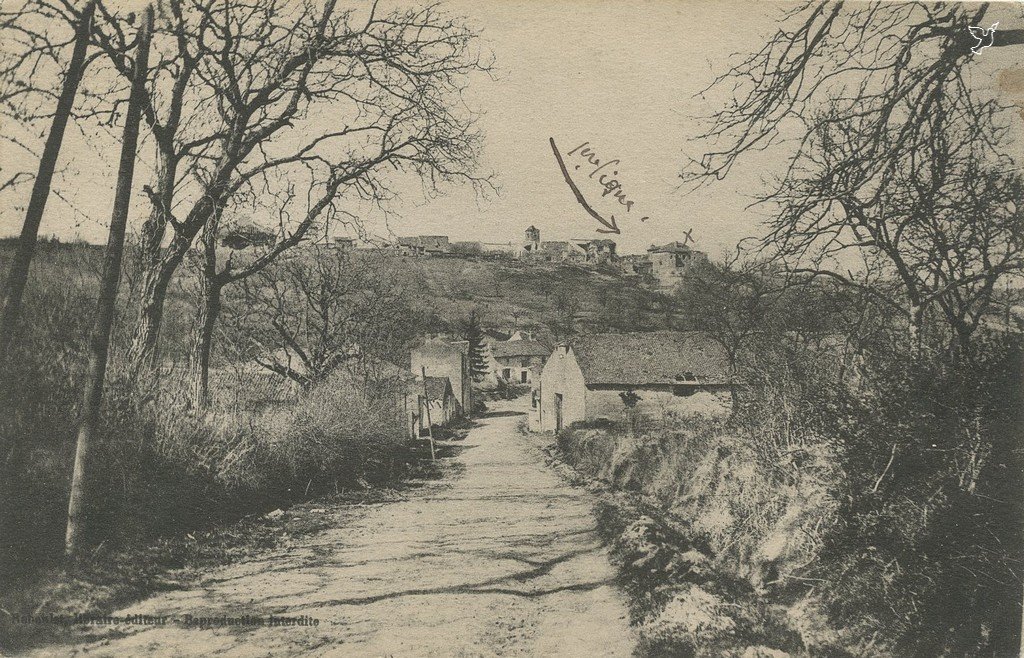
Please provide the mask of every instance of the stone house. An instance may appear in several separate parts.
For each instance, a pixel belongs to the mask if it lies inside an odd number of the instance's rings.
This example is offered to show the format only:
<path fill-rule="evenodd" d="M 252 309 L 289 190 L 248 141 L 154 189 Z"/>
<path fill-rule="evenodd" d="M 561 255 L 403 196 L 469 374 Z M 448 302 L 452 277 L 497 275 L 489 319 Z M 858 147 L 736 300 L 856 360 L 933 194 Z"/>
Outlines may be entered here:
<path fill-rule="evenodd" d="M 588 264 L 597 265 L 613 263 L 617 261 L 616 248 L 616 243 L 608 239 L 577 239 L 572 241 L 579 249 L 583 255 L 583 262 Z"/>
<path fill-rule="evenodd" d="M 410 357 L 410 367 L 412 374 L 422 382 L 422 377 L 448 377 L 457 405 L 455 416 L 468 416 L 472 410 L 472 383 L 470 371 L 469 350 L 468 342 L 464 341 L 449 342 L 439 339 L 428 341 L 423 345 L 412 350 Z"/>
<path fill-rule="evenodd" d="M 525 230 L 525 240 L 522 245 L 520 251 L 522 256 L 527 257 L 538 252 L 540 250 L 541 242 L 539 229 L 532 225 Z"/>
<path fill-rule="evenodd" d="M 519 257 L 529 260 L 552 262 L 570 262 L 582 264 L 596 265 L 615 262 L 617 259 L 615 242 L 608 239 L 575 239 L 568 241 L 541 241 L 540 230 L 531 225 L 525 232 L 525 238 L 518 250 Z"/>
<path fill-rule="evenodd" d="M 334 248 L 339 251 L 347 253 L 353 251 L 355 247 L 355 242 L 354 238 L 348 237 L 335 237 L 333 243 Z"/>
<path fill-rule="evenodd" d="M 647 255 L 633 254 L 621 256 L 619 259 L 619 266 L 624 275 L 640 277 L 642 279 L 650 279 L 653 275 L 653 266 Z"/>
<path fill-rule="evenodd" d="M 585 259 L 585 253 L 575 243 L 567 241 L 549 241 L 540 243 L 538 249 L 532 253 L 531 258 L 547 262 L 583 262 Z"/>
<path fill-rule="evenodd" d="M 519 385 L 530 384 L 538 379 L 549 354 L 551 350 L 539 342 L 528 338 L 517 338 L 504 341 L 496 341 L 489 343 L 489 365 L 496 379 Z"/>
<path fill-rule="evenodd" d="M 433 256 L 447 254 L 451 251 L 451 247 L 448 236 L 417 236 L 413 237 L 398 237 L 397 248 L 402 255 L 423 256 Z"/>
<path fill-rule="evenodd" d="M 731 390 L 727 357 L 720 345 L 701 332 L 658 331 L 583 336 L 555 348 L 547 360 L 533 394 L 530 425 L 536 431 L 554 432 L 580 421 L 621 421 L 627 410 L 650 417 L 727 414 L 731 408 Z"/>
<path fill-rule="evenodd" d="M 647 258 L 651 264 L 651 274 L 655 279 L 660 287 L 667 288 L 673 287 L 680 283 L 687 273 L 695 264 L 706 260 L 706 255 L 702 252 L 693 250 L 684 243 L 676 241 L 660 246 L 651 246 L 647 251 Z"/>

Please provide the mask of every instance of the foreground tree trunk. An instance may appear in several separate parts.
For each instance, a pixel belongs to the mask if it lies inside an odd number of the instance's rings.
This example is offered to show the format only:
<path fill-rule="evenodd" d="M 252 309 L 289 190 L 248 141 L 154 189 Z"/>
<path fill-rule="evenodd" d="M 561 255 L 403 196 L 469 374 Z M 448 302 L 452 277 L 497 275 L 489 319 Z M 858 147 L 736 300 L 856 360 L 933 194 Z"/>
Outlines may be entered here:
<path fill-rule="evenodd" d="M 41 158 L 16 251 L 12 260 L 6 286 L 6 293 L 0 317 L 0 368 L 6 361 L 7 353 L 13 340 L 31 262 L 33 257 L 41 221 L 49 193 L 65 130 L 70 117 L 78 87 L 83 76 L 87 48 L 90 38 L 96 0 L 90 0 L 83 10 L 81 20 L 76 29 L 75 43 L 71 59 Z"/>
<path fill-rule="evenodd" d="M 100 416 L 100 409 L 123 254 L 126 228 L 130 203 L 142 103 L 148 67 L 149 46 L 153 24 L 153 11 L 151 6 L 145 9 L 136 55 L 132 85 L 126 116 L 117 183 L 108 240 L 106 248 L 97 309 L 90 340 L 90 354 L 87 375 L 84 386 L 83 404 L 77 439 L 76 452 L 70 494 L 65 542 L 66 556 L 75 557 L 81 546 L 87 512 L 88 459 L 90 447 Z"/>

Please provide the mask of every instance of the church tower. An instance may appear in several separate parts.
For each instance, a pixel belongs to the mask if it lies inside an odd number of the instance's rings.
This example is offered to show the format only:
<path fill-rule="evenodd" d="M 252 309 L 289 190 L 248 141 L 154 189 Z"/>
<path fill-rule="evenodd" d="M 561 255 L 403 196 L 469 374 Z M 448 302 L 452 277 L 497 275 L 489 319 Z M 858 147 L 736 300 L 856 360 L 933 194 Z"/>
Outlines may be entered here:
<path fill-rule="evenodd" d="M 540 244 L 540 231 L 535 226 L 531 225 L 525 232 L 526 243 L 524 246 L 524 250 L 528 252 L 535 252 L 539 250 Z"/>

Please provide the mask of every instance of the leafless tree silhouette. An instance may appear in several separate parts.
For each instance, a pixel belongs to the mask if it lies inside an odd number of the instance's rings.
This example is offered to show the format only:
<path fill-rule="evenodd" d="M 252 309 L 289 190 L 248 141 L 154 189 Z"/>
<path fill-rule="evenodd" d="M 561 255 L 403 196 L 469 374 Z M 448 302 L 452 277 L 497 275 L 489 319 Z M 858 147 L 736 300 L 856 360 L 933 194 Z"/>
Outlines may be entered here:
<path fill-rule="evenodd" d="M 716 80 L 714 86 L 731 89 L 733 101 L 715 115 L 703 136 L 716 147 L 684 168 L 682 180 L 694 186 L 725 177 L 739 158 L 756 150 L 775 149 L 784 152 L 788 163 L 761 200 L 777 207 L 761 246 L 796 271 L 868 289 L 864 271 L 848 267 L 852 256 L 861 259 L 866 251 L 884 276 L 897 282 L 900 293 L 895 299 L 879 295 L 905 316 L 914 343 L 930 310 L 936 308 L 959 345 L 966 349 L 991 301 L 996 280 L 1024 268 L 1024 221 L 1021 176 L 1006 147 L 1013 113 L 971 80 L 970 26 L 984 23 L 987 6 L 928 5 L 916 3 L 808 4 L 788 14 L 784 25 L 765 46 Z"/>
<path fill-rule="evenodd" d="M 461 99 L 469 74 L 490 69 L 490 58 L 476 50 L 474 31 L 435 5 L 383 10 L 374 5 L 344 10 L 335 2 L 271 0 L 237 3 L 208 0 L 167 0 L 158 7 L 153 63 L 143 115 L 155 145 L 155 176 L 146 189 L 152 208 L 142 228 L 140 255 L 143 273 L 133 294 L 137 312 L 129 359 L 137 368 L 154 364 L 168 284 L 205 225 L 230 205 L 233 197 L 300 175 L 308 184 L 306 210 L 279 240 L 275 255 L 298 242 L 311 225 L 345 193 L 382 204 L 395 195 L 392 183 L 383 175 L 384 168 L 418 177 L 430 193 L 443 183 L 462 180 L 485 187 L 486 180 L 473 175 L 481 138 L 474 128 L 475 116 Z M 108 77 L 129 79 L 131 66 L 125 52 L 136 31 L 134 15 L 117 15 L 101 3 L 93 43 L 103 55 Z M 78 9 L 63 0 L 34 0 L 33 8 L 55 20 L 77 21 Z"/>

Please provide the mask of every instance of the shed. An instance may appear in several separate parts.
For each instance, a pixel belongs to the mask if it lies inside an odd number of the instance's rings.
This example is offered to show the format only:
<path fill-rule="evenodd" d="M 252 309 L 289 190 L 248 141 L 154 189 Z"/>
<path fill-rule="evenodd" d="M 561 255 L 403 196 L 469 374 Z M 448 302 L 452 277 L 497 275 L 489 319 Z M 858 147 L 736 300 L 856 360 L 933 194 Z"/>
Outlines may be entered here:
<path fill-rule="evenodd" d="M 445 376 L 428 376 L 419 382 L 422 387 L 423 391 L 419 397 L 418 419 L 420 432 L 425 431 L 428 418 L 431 425 L 444 426 L 450 423 L 457 415 L 458 402 L 451 385 L 449 378 Z"/>
<path fill-rule="evenodd" d="M 418 378 L 422 378 L 425 370 L 426 376 L 445 377 L 449 379 L 458 404 L 455 415 L 469 415 L 472 410 L 472 392 L 468 342 L 464 341 L 449 342 L 442 340 L 430 340 L 423 345 L 412 350 L 410 356 L 410 365 L 411 373 Z"/>

